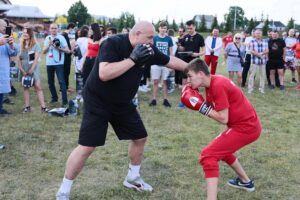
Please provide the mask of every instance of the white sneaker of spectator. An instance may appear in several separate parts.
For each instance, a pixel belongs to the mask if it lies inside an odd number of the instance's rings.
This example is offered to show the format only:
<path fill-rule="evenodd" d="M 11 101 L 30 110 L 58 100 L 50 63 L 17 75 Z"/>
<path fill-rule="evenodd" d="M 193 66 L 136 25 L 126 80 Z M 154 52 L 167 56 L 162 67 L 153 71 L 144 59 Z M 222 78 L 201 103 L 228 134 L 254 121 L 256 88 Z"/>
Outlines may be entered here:
<path fill-rule="evenodd" d="M 140 92 L 144 92 L 145 93 L 149 91 L 142 86 L 139 86 L 138 91 Z"/>

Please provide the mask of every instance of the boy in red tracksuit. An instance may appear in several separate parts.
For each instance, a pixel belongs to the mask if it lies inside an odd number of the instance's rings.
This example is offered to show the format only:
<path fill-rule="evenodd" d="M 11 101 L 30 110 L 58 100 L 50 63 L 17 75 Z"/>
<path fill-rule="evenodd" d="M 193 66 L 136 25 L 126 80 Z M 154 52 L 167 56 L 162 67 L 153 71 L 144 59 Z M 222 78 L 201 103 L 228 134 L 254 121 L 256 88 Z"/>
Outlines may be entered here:
<path fill-rule="evenodd" d="M 200 163 L 203 168 L 207 185 L 207 200 L 217 200 L 217 189 L 219 173 L 219 167 L 218 162 L 221 160 L 225 162 L 237 173 L 238 177 L 235 179 L 228 180 L 228 184 L 236 188 L 244 189 L 250 192 L 255 191 L 254 183 L 246 174 L 234 153 L 243 147 L 255 141 L 260 136 L 261 130 L 261 124 L 254 108 L 240 89 L 229 79 L 218 75 L 210 75 L 207 65 L 202 59 L 195 59 L 191 61 L 186 69 L 188 80 L 188 84 L 183 88 L 182 93 L 181 100 L 184 105 L 193 110 L 195 110 L 227 126 L 227 128 L 209 144 L 202 150 L 200 157 Z M 204 87 L 206 92 L 206 101 L 198 91 L 198 87 Z"/>

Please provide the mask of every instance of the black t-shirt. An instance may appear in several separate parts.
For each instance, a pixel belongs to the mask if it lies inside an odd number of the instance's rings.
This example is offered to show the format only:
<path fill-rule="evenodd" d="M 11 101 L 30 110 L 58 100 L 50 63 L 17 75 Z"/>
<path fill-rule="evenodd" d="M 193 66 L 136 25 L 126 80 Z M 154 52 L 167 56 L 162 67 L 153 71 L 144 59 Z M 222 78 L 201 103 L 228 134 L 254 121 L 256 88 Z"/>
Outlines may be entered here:
<path fill-rule="evenodd" d="M 191 51 L 197 53 L 199 53 L 200 47 L 204 47 L 205 45 L 203 37 L 200 34 L 196 33 L 196 34 L 192 36 L 188 34 L 184 36 L 184 37 L 181 44 L 184 48 L 184 51 Z M 183 58 L 185 60 L 183 61 L 189 62 L 194 59 L 194 57 L 188 56 L 187 56 Z"/>
<path fill-rule="evenodd" d="M 269 58 L 273 60 L 282 60 L 283 58 L 283 50 L 286 46 L 285 41 L 279 38 L 277 39 L 269 39 L 268 43 L 269 53 Z"/>
<path fill-rule="evenodd" d="M 106 107 L 118 109 L 119 111 L 120 107 L 125 109 L 131 106 L 131 101 L 134 97 L 137 91 L 142 77 L 144 72 L 145 68 L 140 66 L 134 66 L 127 71 L 123 74 L 116 78 L 108 81 L 104 81 L 100 80 L 99 75 L 99 63 L 102 62 L 110 62 L 108 63 L 118 62 L 128 58 L 132 52 L 133 48 L 129 40 L 129 34 L 118 34 L 108 38 L 102 43 L 97 57 L 93 68 L 91 72 L 84 88 L 84 98 L 85 104 L 90 104 L 96 107 L 99 105 L 105 105 Z M 154 52 L 154 56 L 148 61 L 146 65 L 149 66 L 155 64 L 164 66 L 170 61 L 170 57 L 161 53 L 156 47 L 153 47 Z"/>

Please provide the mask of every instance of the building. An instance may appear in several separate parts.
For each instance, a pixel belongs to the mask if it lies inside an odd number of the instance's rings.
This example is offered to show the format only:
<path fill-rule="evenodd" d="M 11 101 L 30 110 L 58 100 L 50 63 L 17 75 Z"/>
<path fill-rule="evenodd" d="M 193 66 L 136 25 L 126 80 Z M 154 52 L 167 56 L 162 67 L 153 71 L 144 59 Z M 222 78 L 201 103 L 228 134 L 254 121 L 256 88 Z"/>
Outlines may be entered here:
<path fill-rule="evenodd" d="M 13 28 L 21 29 L 25 24 L 29 23 L 33 25 L 35 27 L 37 31 L 41 31 L 49 28 L 49 25 L 53 22 L 54 18 L 43 14 L 38 7 L 33 6 L 29 6 L 13 5 L 7 0 L 0 0 L 0 18 L 5 18 L 9 21 L 11 26 L 13 26 Z"/>
<path fill-rule="evenodd" d="M 282 22 L 278 21 L 270 21 L 268 26 L 269 28 L 269 30 L 276 30 L 281 32 L 284 31 L 286 27 Z M 264 27 L 264 23 L 266 22 L 259 22 L 259 24 L 254 28 L 258 29 L 262 29 Z"/>
<path fill-rule="evenodd" d="M 208 29 L 211 29 L 213 23 L 214 17 L 213 15 L 196 15 L 194 17 L 194 21 L 198 24 L 200 24 L 202 20 L 203 16 L 204 16 L 205 21 L 206 25 L 207 30 Z"/>

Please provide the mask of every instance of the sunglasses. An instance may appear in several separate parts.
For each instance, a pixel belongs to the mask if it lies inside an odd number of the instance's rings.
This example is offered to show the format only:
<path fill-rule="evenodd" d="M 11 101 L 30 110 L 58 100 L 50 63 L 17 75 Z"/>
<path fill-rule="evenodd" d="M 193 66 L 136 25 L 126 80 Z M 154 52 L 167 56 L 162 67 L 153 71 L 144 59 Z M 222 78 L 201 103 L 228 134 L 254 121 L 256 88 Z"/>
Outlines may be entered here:
<path fill-rule="evenodd" d="M 240 40 L 242 38 L 237 37 L 234 39 Z"/>

